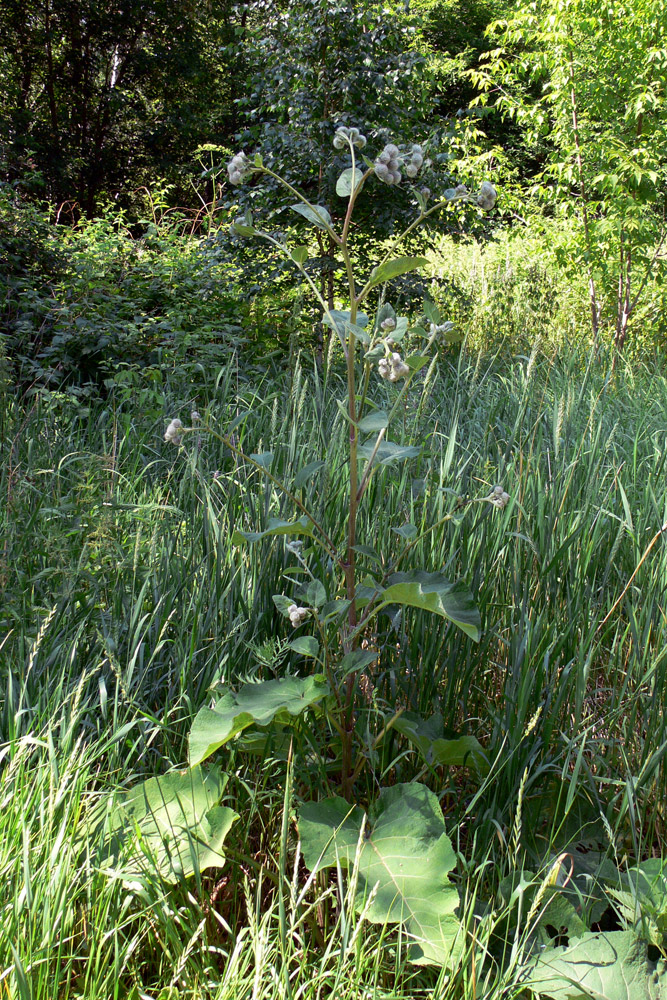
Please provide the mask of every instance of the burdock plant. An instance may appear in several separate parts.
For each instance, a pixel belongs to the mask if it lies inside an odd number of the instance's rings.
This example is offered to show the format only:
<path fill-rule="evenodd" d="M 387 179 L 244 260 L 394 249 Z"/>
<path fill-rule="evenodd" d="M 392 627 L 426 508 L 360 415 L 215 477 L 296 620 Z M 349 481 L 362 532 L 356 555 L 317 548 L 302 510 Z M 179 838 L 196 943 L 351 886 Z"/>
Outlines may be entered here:
<path fill-rule="evenodd" d="M 359 129 L 340 127 L 332 139 L 336 151 L 349 150 L 350 164 L 339 176 L 335 192 L 348 203 L 341 227 L 336 228 L 327 207 L 312 203 L 258 157 L 251 161 L 243 152 L 233 157 L 227 170 L 231 184 L 241 184 L 252 175 L 266 175 L 281 184 L 295 199 L 292 209 L 331 237 L 346 274 L 348 309 L 330 309 L 307 270 L 308 247 L 290 246 L 283 236 L 258 228 L 249 212 L 233 226 L 240 237 L 262 237 L 293 262 L 319 302 L 326 323 L 340 342 L 347 372 L 347 399 L 339 402 L 349 427 L 345 523 L 332 536 L 309 508 L 256 457 L 242 454 L 237 437 L 211 427 L 205 415 L 193 428 L 183 428 L 176 418 L 168 426 L 165 439 L 181 447 L 187 433 L 209 431 L 273 482 L 295 505 L 293 520 L 269 519 L 266 531 L 236 534 L 235 541 L 245 544 L 270 535 L 299 536 L 320 549 L 337 572 L 326 580 L 316 579 L 297 540 L 287 543 L 308 572 L 309 580 L 292 595 L 276 594 L 273 603 L 298 634 L 291 648 L 315 663 L 316 671 L 305 677 L 290 676 L 246 685 L 200 710 L 193 724 L 189 746 L 191 766 L 198 765 L 251 724 L 293 726 L 314 706 L 328 721 L 338 745 L 336 785 L 341 796 L 302 806 L 300 828 L 305 861 L 312 869 L 357 860 L 361 895 L 382 881 L 368 919 L 402 921 L 422 960 L 452 963 L 458 929 L 447 872 L 455 863 L 435 796 L 416 782 L 382 790 L 366 821 L 362 810 L 354 806 L 356 783 L 389 729 L 394 727 L 424 752 L 424 746 L 398 710 L 390 709 L 370 742 L 360 723 L 371 682 L 366 672 L 379 656 L 374 639 L 375 620 L 382 610 L 392 606 L 420 608 L 450 620 L 474 640 L 479 640 L 480 614 L 466 585 L 450 582 L 438 573 L 403 568 L 407 558 L 424 536 L 415 529 L 400 532 L 403 544 L 394 558 L 361 580 L 357 562 L 359 546 L 373 540 L 358 538 L 358 516 L 371 479 L 382 466 L 416 457 L 422 449 L 397 443 L 387 436 L 417 373 L 427 363 L 451 329 L 431 302 L 424 302 L 425 323 L 412 325 L 383 300 L 372 318 L 364 309 L 374 291 L 397 277 L 426 265 L 426 258 L 398 255 L 401 243 L 431 216 L 459 200 L 490 210 L 497 199 L 492 183 L 485 181 L 476 195 L 460 185 L 433 199 L 429 189 L 411 187 L 418 208 L 415 218 L 392 243 L 364 281 L 356 281 L 350 245 L 350 231 L 355 205 L 372 180 L 394 186 L 418 176 L 425 162 L 422 146 L 387 143 L 374 160 L 358 154 L 368 142 Z M 420 843 L 405 840 L 408 868 L 398 877 L 395 857 L 386 857 L 379 870 L 372 867 L 385 852 L 380 838 L 368 856 L 359 847 L 360 832 L 370 839 L 381 828 L 388 838 L 415 823 L 425 826 Z M 503 509 L 510 497 L 498 486 L 490 496 L 477 498 Z M 382 379 L 389 384 L 383 394 L 390 402 L 384 407 L 373 399 Z M 400 352 L 407 333 L 419 349 Z M 440 860 L 429 876 L 433 847 Z M 449 514 L 426 529 L 432 532 L 453 515 Z M 447 740 L 440 739 L 439 752 L 447 753 Z"/>

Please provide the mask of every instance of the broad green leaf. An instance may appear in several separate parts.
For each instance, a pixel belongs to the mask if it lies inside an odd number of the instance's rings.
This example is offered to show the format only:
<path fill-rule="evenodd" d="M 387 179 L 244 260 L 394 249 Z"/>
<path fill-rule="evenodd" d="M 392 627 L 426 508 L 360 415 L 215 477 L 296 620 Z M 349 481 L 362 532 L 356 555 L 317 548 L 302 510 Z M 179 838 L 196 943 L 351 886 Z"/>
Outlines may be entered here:
<path fill-rule="evenodd" d="M 374 923 L 402 923 L 411 941 L 411 959 L 420 964 L 434 964 L 450 967 L 456 962 L 462 938 L 461 926 L 455 914 L 459 903 L 458 892 L 447 876 L 456 864 L 456 856 L 445 830 L 443 817 L 436 796 L 422 784 L 408 783 L 382 789 L 368 816 L 358 806 L 351 807 L 344 799 L 337 797 L 303 805 L 300 811 L 299 830 L 305 863 L 312 872 L 338 865 L 352 870 L 356 860 L 358 867 L 357 909 L 362 910 L 374 890 L 375 895 L 367 911 L 367 919 Z"/>
<path fill-rule="evenodd" d="M 393 442 L 382 441 L 377 451 L 375 461 L 379 465 L 388 465 L 394 462 L 403 461 L 409 458 L 416 457 L 421 454 L 422 448 L 415 446 L 402 446 Z M 362 459 L 369 459 L 374 451 L 375 445 L 374 439 L 358 447 L 358 456 Z"/>
<path fill-rule="evenodd" d="M 352 191 L 352 182 L 353 168 L 351 167 L 344 170 L 338 178 L 336 185 L 336 193 L 341 197 L 349 197 Z M 358 188 L 363 178 L 364 171 L 357 165 L 354 171 L 354 176 L 355 189 Z"/>
<path fill-rule="evenodd" d="M 371 272 L 368 283 L 369 288 L 386 282 L 396 277 L 422 267 L 429 263 L 426 257 L 411 257 L 405 256 L 388 261 L 374 268 Z"/>
<path fill-rule="evenodd" d="M 272 595 L 272 599 L 277 609 L 284 617 L 289 618 L 289 608 L 295 603 L 293 599 L 283 595 Z"/>
<path fill-rule="evenodd" d="M 322 318 L 322 322 L 331 329 L 335 329 L 338 333 L 344 336 L 347 332 L 350 326 L 351 320 L 351 312 L 348 310 L 337 310 L 333 309 L 326 312 Z M 366 327 L 368 323 L 368 315 L 359 311 L 356 316 L 356 322 L 352 325 L 362 329 Z"/>
<path fill-rule="evenodd" d="M 318 471 L 325 466 L 326 463 L 322 460 L 316 460 L 309 463 L 304 467 L 298 471 L 295 477 L 294 484 L 295 488 L 298 489 L 304 486 L 307 481 Z"/>
<path fill-rule="evenodd" d="M 366 415 L 358 424 L 359 430 L 363 433 L 371 433 L 378 432 L 388 426 L 389 421 L 387 413 L 383 410 L 374 410 Z"/>
<path fill-rule="evenodd" d="M 296 212 L 321 229 L 326 231 L 332 227 L 332 221 L 329 212 L 322 206 L 311 206 L 298 203 L 298 204 L 290 206 L 292 210 Z"/>
<path fill-rule="evenodd" d="M 153 867 L 165 881 L 174 882 L 195 872 L 222 866 L 225 860 L 222 848 L 225 837 L 238 816 L 232 809 L 219 805 L 227 780 L 218 767 L 212 767 L 205 773 L 198 766 L 188 770 L 172 772 L 146 780 L 128 791 L 114 793 L 112 809 L 105 809 L 107 816 L 104 832 L 104 842 L 108 863 L 122 871 L 123 880 L 138 879 Z M 134 844 L 133 857 L 126 863 L 125 855 L 127 843 Z"/>
<path fill-rule="evenodd" d="M 274 453 L 270 451 L 260 453 L 252 453 L 249 457 L 256 463 L 266 470 L 270 470 L 274 457 Z"/>
<path fill-rule="evenodd" d="M 342 617 L 349 609 L 351 601 L 344 599 L 338 599 L 327 602 L 321 610 L 320 622 L 331 621 Z"/>
<path fill-rule="evenodd" d="M 355 650 L 344 655 L 340 664 L 340 671 L 343 676 L 347 676 L 351 673 L 356 672 L 376 661 L 379 655 L 377 651 L 369 650 Z"/>
<path fill-rule="evenodd" d="M 236 694 L 226 692 L 213 709 L 205 707 L 200 710 L 193 723 L 189 739 L 189 757 L 191 766 L 200 763 L 240 732 L 254 724 L 265 726 L 275 720 L 283 724 L 288 724 L 306 709 L 320 701 L 330 692 L 325 679 L 321 674 L 317 674 L 306 678 L 288 677 L 243 685 Z"/>
<path fill-rule="evenodd" d="M 306 657 L 314 658 L 318 657 L 320 650 L 319 642 L 312 636 L 301 636 L 296 638 L 289 643 L 289 647 L 296 652 Z"/>
<path fill-rule="evenodd" d="M 419 371 L 423 367 L 432 359 L 428 356 L 415 354 L 406 357 L 405 362 L 413 372 Z"/>
<path fill-rule="evenodd" d="M 238 223 L 233 223 L 232 226 L 233 230 L 239 235 L 245 237 L 249 237 L 257 234 L 257 230 L 254 227 Z"/>
<path fill-rule="evenodd" d="M 304 601 L 308 606 L 318 608 L 325 604 L 327 597 L 326 590 L 323 584 L 318 580 L 312 580 L 304 587 Z"/>
<path fill-rule="evenodd" d="M 539 955 L 534 965 L 526 970 L 524 986 L 534 993 L 557 1000 L 661 1000 L 667 992 L 667 972 L 664 961 L 654 962 L 648 959 L 647 945 L 631 931 L 614 931 L 607 933 L 587 933 L 576 939 L 571 945 L 545 949 Z"/>
<path fill-rule="evenodd" d="M 408 329 L 408 321 L 407 317 L 402 317 L 398 316 L 395 329 L 390 334 L 390 339 L 397 343 L 403 339 Z"/>
<path fill-rule="evenodd" d="M 418 530 L 414 524 L 407 523 L 397 528 L 392 528 L 392 531 L 401 537 L 409 541 L 413 539 L 417 536 Z"/>
<path fill-rule="evenodd" d="M 233 544 L 240 544 L 244 542 L 255 542 L 267 537 L 275 535 L 300 535 L 313 536 L 313 525 L 305 515 L 295 521 L 291 522 L 269 517 L 267 523 L 268 527 L 264 531 L 256 532 L 245 532 L 238 530 L 234 531 L 232 537 Z"/>
<path fill-rule="evenodd" d="M 433 301 L 427 298 L 422 301 L 423 303 L 424 313 L 428 321 L 436 324 L 440 323 L 441 316 L 440 311 Z"/>
<path fill-rule="evenodd" d="M 483 771 L 489 770 L 482 747 L 475 737 L 445 732 L 442 716 L 436 713 L 427 720 L 416 713 L 404 712 L 395 722 L 393 728 L 407 738 L 420 752 L 426 763 L 433 765 L 452 766 L 468 765 Z"/>
<path fill-rule="evenodd" d="M 375 319 L 375 329 L 380 331 L 382 322 L 387 319 L 391 319 L 396 321 L 396 313 L 391 303 L 385 302 L 378 308 Z"/>
<path fill-rule="evenodd" d="M 481 621 L 479 611 L 470 592 L 463 583 L 450 583 L 443 576 L 419 571 L 392 574 L 388 581 L 389 585 L 382 595 L 383 602 L 394 603 L 426 610 L 452 621 L 476 642 L 480 640 Z"/>
<path fill-rule="evenodd" d="M 301 246 L 294 249 L 289 253 L 293 261 L 299 264 L 303 264 L 307 260 L 309 255 L 308 250 L 306 247 Z"/>

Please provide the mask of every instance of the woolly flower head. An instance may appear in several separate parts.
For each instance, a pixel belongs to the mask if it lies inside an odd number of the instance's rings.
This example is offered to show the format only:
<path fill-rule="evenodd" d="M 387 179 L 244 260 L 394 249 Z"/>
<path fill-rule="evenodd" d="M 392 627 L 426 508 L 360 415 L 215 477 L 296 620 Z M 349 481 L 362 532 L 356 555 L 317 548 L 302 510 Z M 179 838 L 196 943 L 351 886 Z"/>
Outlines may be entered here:
<path fill-rule="evenodd" d="M 392 332 L 396 327 L 396 320 L 391 317 L 388 317 L 382 321 L 380 325 L 382 330 L 386 333 Z"/>
<path fill-rule="evenodd" d="M 422 147 L 419 145 L 413 145 L 411 151 L 410 158 L 405 168 L 407 176 L 411 178 L 415 177 L 423 165 L 424 160 Z"/>
<path fill-rule="evenodd" d="M 389 142 L 384 148 L 377 158 L 374 167 L 374 171 L 379 180 L 389 185 L 400 184 L 402 177 L 399 168 L 400 164 L 399 157 L 399 149 L 393 144 Z"/>
<path fill-rule="evenodd" d="M 231 184 L 240 185 L 252 170 L 252 166 L 245 153 L 241 152 L 233 157 L 227 166 L 228 177 Z"/>
<path fill-rule="evenodd" d="M 476 202 L 479 207 L 485 210 L 491 210 L 495 205 L 497 198 L 497 193 L 495 187 L 488 181 L 484 181 L 481 186 L 476 198 Z"/>
<path fill-rule="evenodd" d="M 405 377 L 410 374 L 410 368 L 402 359 L 398 352 L 393 352 L 389 358 L 382 358 L 378 363 L 378 370 L 381 378 L 393 382 Z"/>
<path fill-rule="evenodd" d="M 496 485 L 489 496 L 484 499 L 493 504 L 498 509 L 503 510 L 509 502 L 510 498 L 509 494 L 503 490 L 502 486 Z"/>
<path fill-rule="evenodd" d="M 177 418 L 173 418 L 166 429 L 164 436 L 164 441 L 178 445 L 181 443 L 183 426 L 181 420 Z"/>
<path fill-rule="evenodd" d="M 292 604 L 288 608 L 288 612 L 293 629 L 297 627 L 309 616 L 309 609 Z"/>
<path fill-rule="evenodd" d="M 333 141 L 334 148 L 341 150 L 348 146 L 348 141 L 361 150 L 368 144 L 366 138 L 357 127 L 349 128 L 341 125 L 336 131 Z"/>

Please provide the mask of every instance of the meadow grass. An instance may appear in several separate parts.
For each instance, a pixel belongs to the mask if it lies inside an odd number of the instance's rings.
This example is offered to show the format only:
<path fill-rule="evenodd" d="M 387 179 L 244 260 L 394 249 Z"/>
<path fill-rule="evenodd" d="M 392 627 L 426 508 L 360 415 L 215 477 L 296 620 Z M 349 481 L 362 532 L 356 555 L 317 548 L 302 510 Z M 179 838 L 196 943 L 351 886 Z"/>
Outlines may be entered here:
<path fill-rule="evenodd" d="M 469 582 L 482 610 L 482 640 L 476 645 L 444 620 L 416 611 L 378 623 L 379 660 L 369 679 L 369 705 L 379 713 L 388 705 L 443 716 L 446 726 L 479 737 L 491 766 L 483 780 L 469 768 L 428 768 L 395 734 L 381 744 L 376 768 L 388 783 L 418 772 L 440 797 L 449 833 L 460 854 L 461 915 L 469 933 L 461 968 L 453 977 L 410 965 L 400 932 L 366 924 L 354 910 L 350 887 L 342 875 L 309 877 L 299 857 L 293 811 L 296 795 L 319 794 L 329 778 L 316 762 L 294 775 L 295 795 L 286 795 L 286 764 L 278 746 L 259 757 L 234 744 L 217 756 L 228 776 L 224 801 L 241 815 L 225 848 L 230 861 L 224 869 L 165 886 L 138 842 L 124 845 L 142 876 L 127 880 L 121 859 L 111 871 L 86 832 L 86 815 L 108 792 L 185 763 L 190 722 L 216 685 L 311 668 L 286 645 L 286 624 L 276 616 L 272 594 L 290 593 L 301 566 L 280 537 L 239 548 L 231 542 L 234 529 L 257 530 L 269 516 L 292 516 L 291 504 L 262 474 L 203 433 L 187 451 L 163 444 L 165 422 L 195 405 L 224 430 L 232 423 L 245 453 L 273 451 L 272 470 L 307 502 L 336 541 L 345 513 L 345 425 L 334 399 L 345 391 L 335 364 L 321 372 L 304 356 L 288 371 L 243 378 L 234 364 L 193 388 L 166 374 L 162 387 L 79 398 L 61 391 L 2 398 L 0 487 L 3 499 L 0 581 L 3 590 L 0 656 L 0 868 L 5 888 L 0 906 L 0 995 L 22 998 L 304 998 L 519 997 L 518 963 L 528 934 L 500 889 L 518 872 L 544 873 L 555 854 L 580 841 L 623 866 L 661 851 L 665 834 L 665 655 L 667 380 L 639 366 L 609 375 L 589 357 L 487 357 L 462 351 L 428 370 L 407 400 L 399 430 L 404 442 L 424 445 L 422 458 L 376 472 L 361 508 L 360 539 L 385 560 L 398 550 L 397 525 L 435 526 L 411 553 L 412 564 Z M 486 495 L 497 482 L 512 495 L 506 510 L 462 500 Z M 326 463 L 297 488 L 298 470 L 319 459 Z"/>

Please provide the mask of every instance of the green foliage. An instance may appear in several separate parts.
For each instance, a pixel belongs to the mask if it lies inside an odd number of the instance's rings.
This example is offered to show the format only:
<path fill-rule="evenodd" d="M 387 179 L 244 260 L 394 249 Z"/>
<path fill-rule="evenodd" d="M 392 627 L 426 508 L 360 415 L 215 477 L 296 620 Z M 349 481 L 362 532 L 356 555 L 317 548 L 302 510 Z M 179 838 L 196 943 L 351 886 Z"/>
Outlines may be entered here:
<path fill-rule="evenodd" d="M 658 1000 L 667 985 L 667 971 L 663 961 L 650 961 L 647 955 L 647 946 L 630 931 L 618 931 L 605 934 L 589 933 L 575 940 L 571 945 L 547 949 L 542 952 L 526 977 L 526 984 L 532 992 L 559 1000 Z"/>
<path fill-rule="evenodd" d="M 455 914 L 458 904 L 458 893 L 448 877 L 456 862 L 456 856 L 445 830 L 443 818 L 436 796 L 421 784 L 409 783 L 382 789 L 368 816 L 358 807 L 351 807 L 344 799 L 337 797 L 303 805 L 300 810 L 299 830 L 305 862 L 311 871 L 340 866 L 353 872 L 357 885 L 356 907 L 373 923 L 402 923 L 409 938 L 411 959 L 419 964 L 436 964 L 450 969 L 455 962 L 461 946 L 461 925 Z"/>
<path fill-rule="evenodd" d="M 52 225 L 47 214 L 6 192 L 0 195 L 0 226 L 2 249 L 10 266 L 1 279 L 4 293 L 4 332 L 16 379 L 24 384 L 36 377 L 50 383 L 68 378 L 76 382 L 101 381 L 119 366 L 155 364 L 161 358 L 181 365 L 195 351 L 201 360 L 224 360 L 243 343 L 241 325 L 251 314 L 224 280 L 215 256 L 208 247 L 182 234 L 177 221 L 158 228 L 149 223 L 143 237 L 135 238 L 124 223 L 122 215 L 114 213 L 74 228 Z"/>
<path fill-rule="evenodd" d="M 457 766 L 466 765 L 481 770 L 487 770 L 488 766 L 484 752 L 478 740 L 473 736 L 462 736 L 452 732 L 446 733 L 442 716 L 439 712 L 425 720 L 418 713 L 404 712 L 393 724 L 393 729 L 408 739 L 419 751 L 425 762 L 433 766 Z"/>
<path fill-rule="evenodd" d="M 330 690 L 323 675 L 315 675 L 306 678 L 290 677 L 244 685 L 236 694 L 225 692 L 212 709 L 204 707 L 198 713 L 193 723 L 189 739 L 189 758 L 191 767 L 199 764 L 236 735 L 252 725 L 266 726 L 274 722 L 280 726 L 289 724 L 311 706 L 318 703 L 329 694 Z"/>
<path fill-rule="evenodd" d="M 233 117 L 229 75 L 219 57 L 220 48 L 234 40 L 234 6 L 225 0 L 179 8 L 164 0 L 125 3 L 122 7 L 101 8 L 87 0 L 50 0 L 49 5 L 11 0 L 0 11 L 0 28 L 5 44 L 1 61 L 0 131 L 3 136 L 3 168 L 14 180 L 27 159 L 43 184 L 42 194 L 51 202 L 75 201 L 74 213 L 92 215 L 103 194 L 119 195 L 123 204 L 133 201 L 132 188 L 154 183 L 158 175 L 187 163 L 192 150 L 220 129 L 228 130 Z"/>
<path fill-rule="evenodd" d="M 95 829 L 98 815 L 106 813 L 100 824 L 102 829 L 104 864 L 121 873 L 126 883 L 156 873 L 167 882 L 173 882 L 214 867 L 218 868 L 224 865 L 223 843 L 238 815 L 228 807 L 219 805 L 227 780 L 218 768 L 211 768 L 204 774 L 199 767 L 150 778 L 126 792 L 120 792 L 102 805 L 87 821 L 86 832 L 95 839 L 101 833 Z M 128 859 L 128 844 L 134 844 L 133 856 Z"/>
<path fill-rule="evenodd" d="M 280 732 L 250 726 L 223 746 L 201 773 L 226 773 L 223 803 L 239 815 L 223 842 L 226 865 L 165 883 L 133 833 L 120 846 L 118 877 L 93 838 L 85 856 L 80 845 L 91 811 L 185 765 L 188 728 L 220 684 L 237 693 L 245 680 L 321 671 L 297 641 L 319 635 L 313 616 L 297 631 L 273 604 L 277 582 L 300 603 L 308 577 L 286 537 L 235 547 L 230 536 L 290 514 L 290 505 L 260 471 L 203 433 L 195 455 L 161 442 L 164 413 L 188 417 L 191 383 L 172 368 L 159 384 L 144 370 L 104 398 L 57 391 L 35 393 L 24 403 L 7 392 L 0 413 L 8 461 L 2 464 L 0 710 L 0 868 L 6 885 L 0 932 L 17 950 L 3 961 L 10 989 L 23 973 L 34 1000 L 51 1000 L 56 992 L 97 1000 L 174 988 L 198 1000 L 252 995 L 273 1000 L 286 980 L 308 1000 L 324 995 L 361 1000 L 371 992 L 406 999 L 433 993 L 440 969 L 409 965 L 405 923 L 371 924 L 357 907 L 362 880 L 334 867 L 310 877 L 298 859 L 291 803 L 332 798 L 340 778 L 339 735 L 310 708 Z M 475 644 L 446 619 L 419 609 L 388 609 L 377 618 L 375 641 L 336 668 L 368 678 L 367 697 L 357 697 L 356 741 L 385 786 L 422 782 L 434 793 L 459 862 L 449 875 L 464 942 L 460 962 L 440 980 L 441 1000 L 473 1000 L 471 978 L 489 1000 L 525 993 L 540 944 L 557 952 L 618 919 L 645 942 L 655 941 L 665 903 L 660 876 L 643 859 L 664 841 L 665 755 L 664 591 L 665 551 L 660 537 L 607 624 L 600 627 L 663 521 L 665 379 L 653 367 L 619 368 L 613 380 L 586 355 L 495 360 L 464 348 L 454 361 L 447 356 L 430 382 L 415 383 L 398 424 L 401 440 L 429 443 L 409 464 L 383 467 L 368 489 L 360 527 L 389 561 L 418 535 L 392 531 L 412 524 L 421 537 L 400 569 L 429 565 L 471 580 L 486 626 Z M 271 472 L 290 484 L 311 465 L 298 494 L 332 535 L 346 510 L 341 476 L 350 428 L 309 363 L 248 380 L 212 366 L 202 377 L 198 409 L 209 405 L 250 451 L 274 453 Z M 459 500 L 477 494 L 479 478 L 511 488 L 513 503 L 501 512 L 485 502 L 461 518 Z M 462 739 L 482 745 L 489 773 L 463 753 L 459 763 L 429 757 L 429 745 Z M 360 775 L 356 783 L 359 813 L 371 814 L 375 788 Z M 282 835 L 290 741 L 293 747 L 284 847 Z M 315 571 L 318 552 L 306 538 L 299 553 Z M 342 375 L 334 364 L 323 373 L 340 397 Z M 363 573 L 378 564 L 371 554 L 357 553 Z M 327 562 L 316 573 L 330 587 Z"/>
<path fill-rule="evenodd" d="M 629 323 L 660 260 L 660 248 L 664 240 L 664 196 L 667 165 L 667 106 L 665 99 L 667 80 L 667 9 L 664 4 L 630 3 L 607 9 L 585 0 L 564 5 L 557 3 L 519 5 L 509 17 L 490 26 L 489 33 L 495 45 L 483 70 L 471 73 L 477 85 L 489 92 L 480 101 L 489 102 L 505 117 L 520 124 L 532 159 L 540 166 L 533 172 L 532 194 L 549 209 L 577 222 L 573 242 L 563 249 L 560 265 L 570 270 L 584 269 L 588 277 L 592 332 L 597 344 L 603 313 L 612 319 L 614 344 L 619 351 L 625 346 Z"/>
<path fill-rule="evenodd" d="M 433 574 L 422 571 L 413 571 L 393 574 L 388 579 L 389 586 L 382 591 L 382 601 L 386 603 L 421 608 L 452 621 L 474 640 L 479 641 L 481 624 L 479 611 L 469 590 L 459 583 L 453 584 L 447 581 L 439 574 Z"/>

